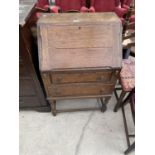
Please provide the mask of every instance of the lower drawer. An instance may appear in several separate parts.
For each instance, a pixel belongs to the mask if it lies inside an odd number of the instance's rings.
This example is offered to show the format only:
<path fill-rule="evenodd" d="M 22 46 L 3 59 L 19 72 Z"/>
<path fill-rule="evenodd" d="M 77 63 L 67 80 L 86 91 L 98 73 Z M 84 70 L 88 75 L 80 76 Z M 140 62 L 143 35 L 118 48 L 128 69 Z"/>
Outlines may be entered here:
<path fill-rule="evenodd" d="M 103 95 L 112 94 L 112 93 L 114 89 L 115 84 L 111 84 L 95 83 L 76 83 L 72 84 L 58 84 L 60 85 L 54 84 L 49 87 L 48 88 L 48 97 L 60 97 L 73 96 L 71 97 L 81 96 L 98 95 Z"/>

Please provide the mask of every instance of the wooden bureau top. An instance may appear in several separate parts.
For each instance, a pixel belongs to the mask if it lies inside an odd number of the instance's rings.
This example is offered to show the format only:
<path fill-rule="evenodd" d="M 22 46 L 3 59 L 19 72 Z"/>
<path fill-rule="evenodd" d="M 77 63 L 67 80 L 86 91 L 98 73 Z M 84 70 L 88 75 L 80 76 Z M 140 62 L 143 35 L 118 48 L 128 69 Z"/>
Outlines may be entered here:
<path fill-rule="evenodd" d="M 99 23 L 100 25 L 103 21 L 104 23 L 106 22 L 110 23 L 115 22 L 119 23 L 121 22 L 120 20 L 115 13 L 109 12 L 105 13 L 63 13 L 55 14 L 47 13 L 43 13 L 41 18 L 39 19 L 38 24 L 49 24 L 58 25 L 75 24 L 82 23 L 89 24 L 87 23 L 95 24 Z"/>
<path fill-rule="evenodd" d="M 60 69 L 66 69 L 89 68 L 102 68 L 106 67 L 119 68 L 121 67 L 122 55 L 122 51 L 121 36 L 122 32 L 121 22 L 117 16 L 113 13 L 62 13 L 57 14 L 43 14 L 41 18 L 39 19 L 38 24 L 38 36 L 39 58 L 39 65 L 41 71 L 50 71 Z"/>

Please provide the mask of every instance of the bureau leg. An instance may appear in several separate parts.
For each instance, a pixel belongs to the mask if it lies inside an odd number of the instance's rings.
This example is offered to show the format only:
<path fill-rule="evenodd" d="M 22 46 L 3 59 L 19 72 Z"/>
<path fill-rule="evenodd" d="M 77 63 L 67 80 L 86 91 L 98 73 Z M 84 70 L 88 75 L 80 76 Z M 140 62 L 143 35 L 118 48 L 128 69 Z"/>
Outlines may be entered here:
<path fill-rule="evenodd" d="M 54 117 L 55 115 L 56 117 L 56 100 L 52 100 L 50 106 L 51 104 L 51 111 Z"/>
<path fill-rule="evenodd" d="M 107 103 L 109 102 L 110 98 L 111 97 L 106 97 L 104 101 L 103 102 L 103 98 L 100 98 L 102 104 L 101 111 L 101 112 L 105 112 L 107 109 Z"/>

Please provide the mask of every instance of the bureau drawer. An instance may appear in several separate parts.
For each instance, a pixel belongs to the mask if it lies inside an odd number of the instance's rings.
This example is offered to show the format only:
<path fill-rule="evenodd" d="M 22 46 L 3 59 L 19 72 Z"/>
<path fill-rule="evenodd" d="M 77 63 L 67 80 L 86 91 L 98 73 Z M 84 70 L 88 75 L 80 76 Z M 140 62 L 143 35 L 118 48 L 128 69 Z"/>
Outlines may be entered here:
<path fill-rule="evenodd" d="M 70 73 L 56 73 L 50 74 L 52 81 L 52 83 L 56 84 L 71 83 L 77 83 L 94 82 L 105 82 L 110 81 L 112 76 L 112 71 L 110 70 L 106 70 L 108 71 L 103 71 L 87 72 L 82 72 L 76 73 L 78 72 Z"/>
<path fill-rule="evenodd" d="M 97 95 L 101 95 L 112 94 L 114 87 L 115 84 L 111 84 L 95 83 L 76 83 L 72 84 L 62 84 L 60 85 L 54 84 L 49 87 L 48 88 L 48 93 L 49 97 L 55 97 L 72 96 L 82 96 Z"/>
<path fill-rule="evenodd" d="M 33 83 L 33 81 L 28 79 L 20 79 L 19 84 L 19 96 L 29 96 L 30 95 L 31 96 L 36 95 L 35 89 Z"/>

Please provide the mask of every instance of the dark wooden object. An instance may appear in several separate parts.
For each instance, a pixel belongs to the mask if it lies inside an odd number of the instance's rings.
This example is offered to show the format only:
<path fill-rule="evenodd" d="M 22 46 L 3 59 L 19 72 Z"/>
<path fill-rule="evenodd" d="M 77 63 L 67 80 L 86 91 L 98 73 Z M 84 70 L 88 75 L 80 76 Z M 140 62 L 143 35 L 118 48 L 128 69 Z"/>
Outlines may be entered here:
<path fill-rule="evenodd" d="M 42 73 L 42 77 L 46 91 L 49 102 L 50 102 L 53 115 L 56 115 L 56 100 L 62 99 L 79 98 L 101 98 L 102 106 L 102 111 L 107 108 L 105 107 L 104 102 L 107 103 L 111 96 L 114 89 L 115 85 L 121 66 L 121 23 L 115 14 L 111 13 L 96 13 L 92 14 L 88 13 L 83 14 L 77 13 L 75 17 L 74 12 L 69 14 L 43 14 L 38 23 L 38 34 L 39 56 L 40 70 Z M 102 98 L 106 98 L 103 102 Z"/>
<path fill-rule="evenodd" d="M 124 125 L 126 137 L 128 147 L 125 151 L 124 153 L 127 155 L 129 153 L 135 149 L 135 143 L 134 141 L 131 145 L 130 138 L 134 138 L 135 137 L 135 133 L 134 135 L 132 134 L 133 135 L 129 134 L 129 132 L 128 125 L 126 115 L 124 106 L 128 103 L 130 103 L 131 111 L 134 124 L 135 126 L 135 87 L 129 94 L 123 102 L 121 106 L 122 110 L 123 118 Z"/>
<path fill-rule="evenodd" d="M 32 57 L 33 53 L 33 44 L 30 30 L 28 25 L 27 22 L 28 19 L 26 19 L 31 11 L 31 5 L 29 8 L 29 5 L 24 5 L 24 6 L 20 8 L 24 8 L 28 10 L 20 10 L 21 14 L 20 13 L 19 38 L 19 107 L 22 108 L 27 108 L 47 106 L 47 103 L 45 99 L 41 85 L 35 70 Z M 32 7 L 33 9 L 33 4 Z"/>

